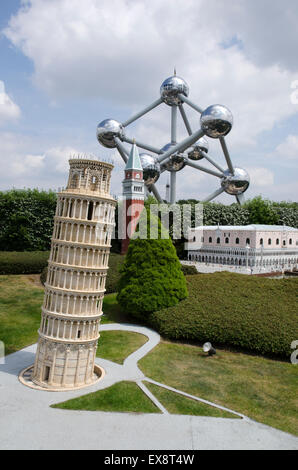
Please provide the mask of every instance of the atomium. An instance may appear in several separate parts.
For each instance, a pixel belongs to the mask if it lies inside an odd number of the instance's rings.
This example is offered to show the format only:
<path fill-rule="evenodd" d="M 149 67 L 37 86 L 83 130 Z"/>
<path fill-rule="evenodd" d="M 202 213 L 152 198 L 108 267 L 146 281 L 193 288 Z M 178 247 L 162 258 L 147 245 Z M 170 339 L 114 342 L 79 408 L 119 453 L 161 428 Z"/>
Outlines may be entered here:
<path fill-rule="evenodd" d="M 225 171 L 222 179 L 221 184 L 227 194 L 234 195 L 236 196 L 244 193 L 248 189 L 250 182 L 250 178 L 248 174 L 244 169 L 234 167 L 234 174 L 231 174 L 230 171 Z"/>
<path fill-rule="evenodd" d="M 176 172 L 182 170 L 185 166 L 185 158 L 183 154 L 183 153 L 176 152 L 170 156 L 168 161 L 162 165 L 161 170 L 166 170 L 172 172 L 172 171 Z M 169 149 L 175 145 L 174 143 L 168 143 L 160 150 L 164 153 L 169 150 Z"/>
<path fill-rule="evenodd" d="M 129 155 L 129 150 L 124 144 L 131 145 L 134 141 L 138 148 L 146 150 L 140 156 L 145 184 L 148 191 L 153 192 L 158 201 L 163 201 L 155 185 L 162 173 L 166 171 L 170 172 L 170 202 L 174 203 L 176 199 L 176 182 L 177 174 L 182 174 L 182 170 L 187 166 L 195 170 L 201 171 L 218 179 L 217 189 L 207 197 L 203 198 L 196 194 L 195 197 L 203 202 L 210 201 L 224 192 L 237 198 L 237 203 L 242 204 L 244 192 L 248 189 L 250 182 L 249 174 L 243 169 L 234 166 L 232 162 L 225 138 L 233 128 L 233 115 L 225 105 L 215 104 L 202 109 L 189 99 L 189 87 L 183 78 L 179 77 L 175 74 L 164 80 L 160 88 L 160 97 L 144 109 L 122 123 L 116 120 L 110 119 L 103 120 L 98 126 L 96 135 L 99 143 L 110 150 L 116 148 L 125 163 Z M 171 138 L 168 144 L 155 147 L 127 136 L 127 127 L 134 122 L 160 105 L 167 105 L 170 109 Z M 210 154 L 208 138 L 219 141 L 225 160 L 225 164 L 218 163 Z M 177 137 L 178 116 L 180 116 L 185 128 L 186 135 L 179 141 Z M 186 105 L 201 116 L 191 124 L 186 113 Z"/>
<path fill-rule="evenodd" d="M 149 154 L 145 153 L 141 153 L 140 156 L 141 163 L 143 168 L 143 176 L 146 186 L 150 186 L 155 183 L 156 183 L 159 178 L 160 174 L 160 165 L 157 159 L 153 156 Z"/>
<path fill-rule="evenodd" d="M 225 136 L 231 131 L 233 124 L 233 118 L 232 114 L 229 109 L 222 105 L 212 105 L 203 112 L 201 116 L 201 125 L 202 129 L 208 137 L 213 138 L 217 138 Z"/>
<path fill-rule="evenodd" d="M 200 160 L 204 158 L 204 156 L 202 152 L 208 153 L 209 148 L 209 144 L 207 140 L 203 137 L 202 137 L 192 146 L 188 149 L 187 150 L 187 155 L 189 159 L 196 161 L 196 160 Z"/>
<path fill-rule="evenodd" d="M 160 94 L 163 101 L 170 106 L 182 104 L 182 102 L 178 95 L 183 94 L 186 98 L 189 93 L 189 88 L 186 82 L 181 78 L 175 75 L 166 79 L 162 84 L 160 88 Z"/>
<path fill-rule="evenodd" d="M 107 119 L 98 124 L 97 129 L 97 138 L 100 143 L 104 146 L 108 148 L 115 148 L 116 146 L 114 140 L 115 137 L 123 138 L 124 132 L 122 124 L 115 120 L 111 119 Z"/>

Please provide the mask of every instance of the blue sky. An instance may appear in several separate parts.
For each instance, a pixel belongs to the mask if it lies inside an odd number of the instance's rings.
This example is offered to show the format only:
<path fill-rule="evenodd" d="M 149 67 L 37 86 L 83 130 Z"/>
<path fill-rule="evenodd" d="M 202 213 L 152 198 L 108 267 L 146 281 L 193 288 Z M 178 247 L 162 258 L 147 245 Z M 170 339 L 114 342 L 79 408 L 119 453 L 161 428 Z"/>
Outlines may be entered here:
<path fill-rule="evenodd" d="M 204 108 L 215 103 L 222 103 L 230 108 L 234 116 L 234 127 L 226 138 L 234 165 L 248 169 L 252 183 L 246 194 L 247 199 L 259 194 L 274 200 L 297 200 L 298 104 L 291 103 L 291 82 L 298 80 L 297 43 L 298 3 L 294 0 L 277 1 L 223 0 L 163 0 L 141 1 L 115 0 L 1 0 L 0 5 L 0 166 L 0 190 L 25 187 L 58 188 L 66 183 L 69 155 L 76 153 L 92 154 L 97 157 L 112 159 L 115 164 L 112 182 L 113 194 L 121 193 L 123 163 L 115 151 L 106 149 L 97 143 L 95 135 L 97 123 L 106 118 L 113 118 L 122 121 L 158 98 L 160 84 L 177 68 L 177 72 L 190 86 L 190 99 Z M 170 139 L 169 107 L 163 105 L 127 129 L 128 135 L 160 147 L 164 146 Z M 214 178 L 188 168 L 179 172 L 177 182 L 178 198 L 203 198 L 218 188 L 218 182 Z M 217 140 L 210 140 L 210 155 L 224 166 L 224 161 Z M 199 126 L 198 116 L 189 108 L 188 114 L 194 130 Z M 157 185 L 163 197 L 168 174 L 163 174 Z M 227 203 L 235 202 L 230 196 L 222 195 L 217 199 Z M 180 122 L 178 137 L 183 138 L 186 132 Z"/>

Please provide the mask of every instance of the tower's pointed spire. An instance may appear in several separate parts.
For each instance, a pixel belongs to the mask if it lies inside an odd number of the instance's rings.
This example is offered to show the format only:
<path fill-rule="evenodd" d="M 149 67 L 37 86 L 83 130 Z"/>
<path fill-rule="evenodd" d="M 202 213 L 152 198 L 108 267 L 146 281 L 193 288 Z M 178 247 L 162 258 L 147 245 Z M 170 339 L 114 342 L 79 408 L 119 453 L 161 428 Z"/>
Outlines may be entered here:
<path fill-rule="evenodd" d="M 133 143 L 128 160 L 126 165 L 125 170 L 143 170 L 139 155 L 138 149 L 135 142 L 135 138 L 133 141 Z"/>
<path fill-rule="evenodd" d="M 174 76 L 176 76 L 176 65 L 174 68 Z"/>

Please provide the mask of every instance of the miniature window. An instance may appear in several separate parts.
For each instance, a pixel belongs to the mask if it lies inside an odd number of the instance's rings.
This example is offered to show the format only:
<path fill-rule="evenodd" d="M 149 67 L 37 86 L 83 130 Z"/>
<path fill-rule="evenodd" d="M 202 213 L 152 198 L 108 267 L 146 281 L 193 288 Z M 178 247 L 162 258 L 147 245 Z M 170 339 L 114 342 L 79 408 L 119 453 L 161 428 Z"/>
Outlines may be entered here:
<path fill-rule="evenodd" d="M 268 240 L 268 244 L 271 245 L 272 243 L 272 241 L 270 237 Z"/>
<path fill-rule="evenodd" d="M 229 244 L 229 239 L 227 236 L 225 239 L 225 243 L 228 244 Z"/>
<path fill-rule="evenodd" d="M 209 237 L 209 243 L 212 243 L 212 237 Z"/>
<path fill-rule="evenodd" d="M 220 244 L 220 238 L 218 236 L 217 240 L 217 244 Z"/>
<path fill-rule="evenodd" d="M 239 238 L 237 236 L 236 240 L 236 244 L 239 244 L 240 242 Z"/>
<path fill-rule="evenodd" d="M 260 241 L 260 245 L 263 245 L 263 238 L 261 238 Z"/>
<path fill-rule="evenodd" d="M 279 239 L 276 239 L 276 245 L 279 245 Z"/>
<path fill-rule="evenodd" d="M 87 219 L 88 220 L 92 220 L 93 214 L 93 203 L 92 200 L 89 204 Z"/>

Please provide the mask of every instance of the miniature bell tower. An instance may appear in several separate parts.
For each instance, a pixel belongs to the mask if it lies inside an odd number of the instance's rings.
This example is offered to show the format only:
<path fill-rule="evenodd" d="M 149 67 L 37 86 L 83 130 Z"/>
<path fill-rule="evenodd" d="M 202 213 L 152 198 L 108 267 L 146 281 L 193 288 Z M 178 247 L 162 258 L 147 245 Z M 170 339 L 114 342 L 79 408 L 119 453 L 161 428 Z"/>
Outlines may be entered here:
<path fill-rule="evenodd" d="M 144 200 L 145 194 L 144 189 L 143 170 L 136 144 L 134 142 L 124 171 L 125 175 L 124 179 L 122 183 L 123 187 L 123 215 L 122 219 L 123 227 L 123 236 L 121 250 L 121 254 L 126 254 L 130 239 L 134 233 L 140 216 L 144 206 Z"/>

